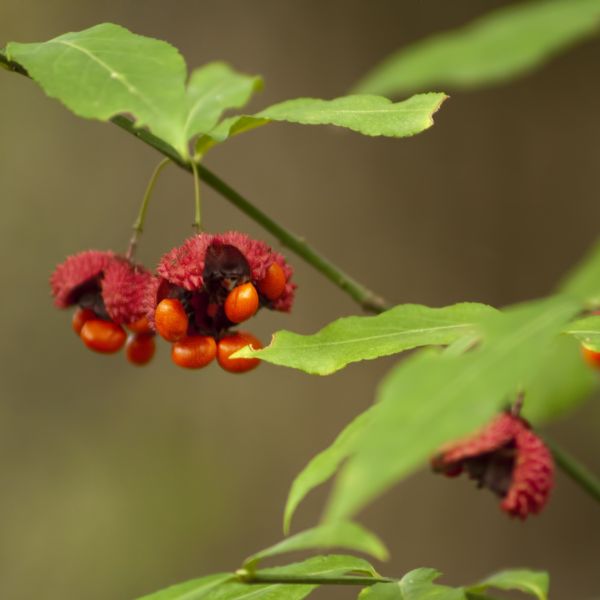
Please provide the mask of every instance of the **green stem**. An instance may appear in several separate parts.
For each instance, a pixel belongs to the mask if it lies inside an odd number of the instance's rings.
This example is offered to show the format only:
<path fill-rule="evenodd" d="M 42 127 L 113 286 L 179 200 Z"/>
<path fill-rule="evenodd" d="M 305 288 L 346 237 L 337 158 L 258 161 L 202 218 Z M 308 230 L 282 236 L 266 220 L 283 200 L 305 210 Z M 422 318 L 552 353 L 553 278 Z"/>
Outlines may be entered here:
<path fill-rule="evenodd" d="M 544 441 L 551 451 L 556 464 L 576 483 L 597 501 L 600 502 L 600 479 L 572 456 L 546 437 L 544 437 Z"/>
<path fill-rule="evenodd" d="M 398 580 L 383 577 L 361 576 L 346 576 L 332 577 L 312 575 L 279 575 L 248 571 L 244 569 L 236 571 L 236 577 L 238 581 L 248 584 L 289 584 L 312 585 L 346 585 L 369 586 L 379 583 L 392 583 Z"/>
<path fill-rule="evenodd" d="M 126 255 L 129 260 L 134 256 L 139 237 L 143 232 L 144 225 L 149 202 L 153 192 L 158 177 L 162 171 L 171 161 L 169 158 L 165 158 L 155 168 L 151 176 L 145 191 L 138 215 L 132 227 L 133 232 Z"/>
<path fill-rule="evenodd" d="M 189 164 L 190 164 L 192 170 L 194 183 L 195 216 L 194 219 L 193 226 L 198 234 L 201 230 L 201 200 L 200 193 L 199 178 L 197 165 L 192 159 Z"/>

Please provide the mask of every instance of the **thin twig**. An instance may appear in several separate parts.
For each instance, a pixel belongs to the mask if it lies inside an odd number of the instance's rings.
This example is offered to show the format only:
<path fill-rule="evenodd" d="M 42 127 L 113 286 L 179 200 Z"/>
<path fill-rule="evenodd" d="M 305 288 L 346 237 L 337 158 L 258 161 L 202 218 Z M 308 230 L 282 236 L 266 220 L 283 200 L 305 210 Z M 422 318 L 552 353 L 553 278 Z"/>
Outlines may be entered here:
<path fill-rule="evenodd" d="M 145 220 L 150 198 L 159 175 L 163 169 L 165 167 L 172 161 L 168 158 L 164 158 L 155 168 L 151 176 L 145 191 L 138 215 L 132 227 L 133 231 L 126 254 L 127 259 L 133 258 L 137 245 L 139 237 L 143 232 Z"/>

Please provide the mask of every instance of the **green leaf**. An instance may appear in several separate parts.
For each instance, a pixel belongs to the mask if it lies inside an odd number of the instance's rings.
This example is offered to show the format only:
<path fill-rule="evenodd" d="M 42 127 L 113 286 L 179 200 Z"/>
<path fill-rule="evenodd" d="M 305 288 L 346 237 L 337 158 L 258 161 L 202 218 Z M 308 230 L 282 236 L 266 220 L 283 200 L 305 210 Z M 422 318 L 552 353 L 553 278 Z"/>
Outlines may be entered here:
<path fill-rule="evenodd" d="M 65 34 L 43 43 L 22 44 L 13 42 L 7 45 L 7 57 L 19 63 L 50 97 L 57 98 L 78 116 L 106 121 L 118 114 L 130 114 L 134 116 L 137 128 L 146 127 L 155 135 L 175 148 L 183 158 L 187 158 L 189 140 L 214 128 L 225 110 L 242 107 L 263 84 L 260 78 L 237 73 L 224 63 L 212 63 L 194 71 L 186 88 L 186 64 L 178 50 L 166 42 L 134 34 L 121 26 L 106 23 L 78 32 Z"/>
<path fill-rule="evenodd" d="M 578 309 L 577 304 L 561 296 L 530 303 L 487 318 L 482 323 L 484 342 L 481 347 L 461 356 L 424 352 L 404 362 L 386 378 L 378 393 L 378 401 L 373 410 L 369 423 L 357 437 L 352 454 L 337 478 L 326 516 L 328 522 L 349 518 L 379 494 L 423 464 L 444 443 L 470 433 L 484 424 L 512 399 L 519 389 L 525 389 L 543 364 L 552 341 Z"/>
<path fill-rule="evenodd" d="M 299 575 L 328 577 L 335 578 L 351 572 L 374 577 L 378 575 L 375 569 L 365 560 L 361 558 L 348 555 L 329 555 L 325 556 L 318 556 L 312 557 L 304 561 L 281 566 L 265 568 L 257 571 L 257 575 L 284 576 L 299 576 Z"/>
<path fill-rule="evenodd" d="M 468 333 L 475 331 L 477 322 L 495 312 L 490 306 L 474 303 L 465 303 L 441 308 L 433 308 L 411 304 L 400 305 L 376 316 L 357 316 L 342 318 L 331 323 L 314 335 L 301 335 L 286 331 L 276 332 L 269 346 L 260 350 L 253 350 L 250 346 L 237 352 L 236 357 L 256 357 L 278 365 L 296 368 L 311 374 L 328 375 L 353 362 L 372 359 L 397 353 L 420 346 L 449 344 Z"/>
<path fill-rule="evenodd" d="M 518 570 L 508 570 L 500 572 L 487 578 L 481 582 L 469 588 L 472 592 L 484 591 L 491 587 L 502 590 L 518 590 L 536 597 L 539 600 L 547 600 L 549 591 L 549 577 L 547 573 L 543 572 L 522 569 Z"/>
<path fill-rule="evenodd" d="M 573 336 L 586 346 L 594 350 L 600 351 L 600 315 L 595 315 L 580 319 L 569 325 L 565 330 L 565 332 Z"/>
<path fill-rule="evenodd" d="M 372 70 L 355 87 L 355 92 L 393 95 L 422 90 L 437 86 L 460 88 L 472 88 L 497 83 L 531 71 L 579 40 L 597 33 L 600 22 L 600 0 L 537 0 L 508 6 L 492 12 L 459 29 L 431 36 L 393 54 Z"/>
<path fill-rule="evenodd" d="M 333 125 L 347 128 L 369 136 L 408 137 L 419 133 L 433 126 L 433 115 L 447 97 L 444 93 L 428 93 L 413 96 L 405 101 L 394 103 L 386 98 L 370 95 L 358 95 L 346 96 L 330 100 L 307 98 L 298 98 L 273 105 L 254 115 L 244 115 L 224 120 L 206 136 L 199 139 L 196 149 L 196 153 L 203 154 L 214 143 L 221 142 L 232 136 L 265 124 L 271 121 L 288 122 L 309 125 Z"/>
<path fill-rule="evenodd" d="M 296 551 L 314 549 L 322 549 L 336 547 L 341 547 L 366 553 L 380 560 L 386 560 L 388 556 L 387 548 L 378 537 L 355 523 L 349 522 L 338 522 L 327 524 L 306 530 L 289 537 L 278 543 L 247 558 L 243 567 L 253 570 L 259 562 L 265 558 Z"/>
<path fill-rule="evenodd" d="M 554 340 L 549 348 L 549 352 L 540 369 L 527 388 L 525 398 L 523 410 L 523 416 L 537 426 L 544 422 L 554 419 L 565 414 L 578 406 L 589 397 L 598 385 L 598 379 L 595 372 L 586 364 L 581 355 L 579 344 L 575 339 L 565 336 L 560 336 Z"/>
<path fill-rule="evenodd" d="M 344 429 L 330 446 L 313 458 L 294 480 L 287 499 L 284 516 L 284 532 L 288 534 L 293 515 L 299 504 L 310 491 L 333 476 L 342 462 L 347 458 L 354 447 L 356 439 L 367 423 L 372 409 L 369 409 L 356 418 Z"/>
<path fill-rule="evenodd" d="M 596 308 L 600 307 L 600 241 L 597 241 L 592 247 L 582 261 L 570 272 L 562 283 L 559 289 L 560 292 L 573 297 L 583 302 L 590 308 Z"/>
<path fill-rule="evenodd" d="M 199 600 L 206 597 L 207 594 L 216 587 L 222 584 L 234 576 L 230 573 L 219 573 L 184 582 L 142 597 L 137 600 Z"/>
<path fill-rule="evenodd" d="M 46 42 L 25 44 L 11 42 L 7 47 L 7 57 L 24 66 L 32 78 L 41 85 L 48 96 L 58 99 L 78 116 L 106 121 L 117 114 L 130 113 L 135 116 L 137 127 L 146 126 L 156 135 L 170 144 L 183 155 L 186 151 L 182 116 L 185 111 L 185 89 L 186 65 L 178 50 L 165 42 L 133 34 L 121 26 L 105 23 L 74 33 L 68 33 Z"/>
<path fill-rule="evenodd" d="M 215 127 L 225 110 L 244 107 L 255 92 L 261 90 L 263 86 L 262 78 L 238 73 L 225 63 L 219 62 L 214 62 L 195 70 L 190 77 L 186 93 L 187 97 L 188 111 L 185 124 L 185 136 L 187 140 L 200 133 L 206 133 Z"/>
<path fill-rule="evenodd" d="M 364 589 L 359 596 L 360 600 L 466 600 L 465 591 L 461 588 L 453 588 L 432 583 L 441 575 L 437 570 L 426 568 L 420 568 L 409 572 L 399 582 L 389 583 L 381 583 Z"/>
<path fill-rule="evenodd" d="M 286 584 L 282 583 L 258 584 L 250 584 L 230 582 L 213 589 L 203 600 L 301 600 L 319 586 L 315 584 Z M 279 576 L 283 578 L 287 576 L 314 576 L 336 578 L 355 571 L 364 572 L 370 569 L 370 565 L 357 557 L 332 555 L 334 556 L 317 556 L 302 562 L 258 571 L 257 575 Z"/>

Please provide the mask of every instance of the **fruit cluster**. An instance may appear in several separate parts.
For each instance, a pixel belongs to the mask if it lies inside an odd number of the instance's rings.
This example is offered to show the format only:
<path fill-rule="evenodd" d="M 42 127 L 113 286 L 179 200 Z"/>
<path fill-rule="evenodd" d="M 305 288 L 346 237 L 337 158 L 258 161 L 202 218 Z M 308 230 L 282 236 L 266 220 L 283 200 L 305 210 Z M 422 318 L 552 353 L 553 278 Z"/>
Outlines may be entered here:
<path fill-rule="evenodd" d="M 88 348 L 101 353 L 115 353 L 125 345 L 127 358 L 134 365 L 148 364 L 155 353 L 155 333 L 172 344 L 171 358 L 176 365 L 191 369 L 203 368 L 215 359 L 224 370 L 236 373 L 251 370 L 259 364 L 259 359 L 230 358 L 236 351 L 249 344 L 256 349 L 262 347 L 260 341 L 250 333 L 232 330 L 239 324 L 254 316 L 261 307 L 288 312 L 292 306 L 295 286 L 291 281 L 292 269 L 280 255 L 263 243 L 238 232 L 230 232 L 222 234 L 198 234 L 163 256 L 154 274 L 124 257 L 113 253 L 89 250 L 70 257 L 57 267 L 51 278 L 52 293 L 59 308 L 78 307 L 73 317 L 73 328 Z M 132 332 L 127 336 L 125 328 Z"/>

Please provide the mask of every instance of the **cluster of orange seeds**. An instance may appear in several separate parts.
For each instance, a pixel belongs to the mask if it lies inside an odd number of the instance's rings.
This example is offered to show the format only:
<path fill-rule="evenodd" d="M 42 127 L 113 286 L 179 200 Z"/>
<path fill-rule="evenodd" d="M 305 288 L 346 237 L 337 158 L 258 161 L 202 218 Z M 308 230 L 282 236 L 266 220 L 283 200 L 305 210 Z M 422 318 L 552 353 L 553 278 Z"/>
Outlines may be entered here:
<path fill-rule="evenodd" d="M 135 365 L 144 365 L 151 361 L 156 351 L 155 334 L 172 344 L 171 357 L 174 364 L 187 369 L 201 369 L 215 360 L 227 372 L 238 373 L 253 370 L 261 362 L 257 359 L 231 358 L 234 353 L 248 345 L 255 349 L 262 348 L 261 342 L 251 333 L 233 330 L 237 325 L 250 319 L 263 307 L 274 310 L 289 311 L 292 305 L 295 286 L 290 280 L 292 271 L 283 258 L 263 243 L 238 232 L 230 232 L 221 235 L 198 234 L 164 256 L 159 263 L 156 274 L 152 274 L 141 266 L 111 252 L 87 251 L 70 257 L 57 267 L 51 278 L 51 286 L 56 305 L 61 308 L 76 306 L 72 321 L 72 328 L 90 350 L 105 354 L 114 354 L 124 347 L 128 361 Z"/>

